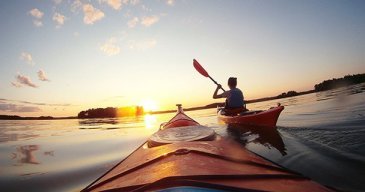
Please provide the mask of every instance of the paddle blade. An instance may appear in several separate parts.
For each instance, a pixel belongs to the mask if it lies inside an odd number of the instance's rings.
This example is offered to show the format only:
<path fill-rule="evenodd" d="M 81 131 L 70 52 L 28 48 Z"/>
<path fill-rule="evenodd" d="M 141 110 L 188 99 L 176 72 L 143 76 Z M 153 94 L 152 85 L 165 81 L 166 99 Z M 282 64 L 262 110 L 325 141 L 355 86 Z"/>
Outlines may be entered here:
<path fill-rule="evenodd" d="M 193 59 L 193 65 L 196 70 L 202 75 L 206 77 L 209 77 L 209 75 L 205 69 L 199 64 L 197 60 Z"/>

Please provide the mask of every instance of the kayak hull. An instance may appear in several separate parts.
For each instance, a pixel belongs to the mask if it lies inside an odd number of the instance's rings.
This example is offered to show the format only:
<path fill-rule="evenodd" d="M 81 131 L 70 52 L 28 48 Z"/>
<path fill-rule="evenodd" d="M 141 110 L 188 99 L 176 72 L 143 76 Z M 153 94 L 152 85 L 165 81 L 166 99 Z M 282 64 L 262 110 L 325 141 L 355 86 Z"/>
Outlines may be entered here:
<path fill-rule="evenodd" d="M 279 106 L 266 110 L 267 111 L 262 111 L 255 113 L 256 112 L 249 113 L 251 112 L 246 112 L 247 114 L 246 115 L 242 115 L 228 116 L 223 114 L 223 110 L 219 110 L 218 113 L 218 119 L 228 124 L 236 124 L 249 125 L 258 126 L 275 127 L 280 114 L 284 109 L 284 106 Z"/>
<path fill-rule="evenodd" d="M 205 127 L 194 121 L 196 124 L 192 125 L 191 118 L 187 116 L 180 110 L 177 115 L 173 119 L 177 122 L 170 121 L 163 126 L 145 143 L 103 175 L 86 187 L 83 191 L 153 191 L 166 190 L 171 191 L 178 190 L 185 187 L 189 189 L 204 189 L 204 191 L 218 190 L 231 191 L 303 191 L 333 191 L 299 174 L 286 169 L 274 164 L 251 152 L 235 141 L 230 139 L 224 138 L 214 133 L 214 137 L 210 137 L 215 130 L 207 131 L 208 127 Z M 197 129 L 196 134 L 184 134 L 193 128 Z M 179 125 L 176 127 L 169 127 L 172 125 Z M 182 126 L 188 124 L 190 126 Z"/>

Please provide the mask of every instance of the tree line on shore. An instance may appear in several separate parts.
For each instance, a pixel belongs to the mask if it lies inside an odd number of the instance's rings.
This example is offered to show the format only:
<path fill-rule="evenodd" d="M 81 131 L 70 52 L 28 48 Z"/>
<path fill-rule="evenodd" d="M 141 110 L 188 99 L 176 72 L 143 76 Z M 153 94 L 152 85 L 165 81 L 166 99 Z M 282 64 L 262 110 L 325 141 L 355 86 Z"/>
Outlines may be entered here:
<path fill-rule="evenodd" d="M 342 78 L 334 78 L 330 80 L 326 80 L 321 83 L 317 84 L 314 86 L 314 90 L 318 92 L 319 91 L 323 91 L 338 88 L 350 85 L 357 84 L 365 82 L 365 73 L 361 74 L 349 75 L 347 75 Z"/>
<path fill-rule="evenodd" d="M 335 78 L 327 80 L 315 85 L 313 90 L 306 91 L 302 92 L 291 91 L 285 92 L 275 97 L 270 98 L 273 99 L 278 99 L 287 97 L 291 97 L 310 93 L 316 92 L 329 90 L 347 86 L 356 84 L 363 83 L 365 82 L 365 73 L 361 74 L 347 75 L 341 78 Z"/>
<path fill-rule="evenodd" d="M 117 117 L 134 116 L 139 116 L 144 114 L 144 110 L 142 106 L 135 106 L 131 107 L 123 107 L 117 108 L 113 107 L 101 108 L 94 108 L 79 112 L 78 114 L 78 118 L 113 118 Z"/>
<path fill-rule="evenodd" d="M 31 117 L 23 117 L 16 115 L 0 115 L 0 121 L 1 119 L 8 120 L 52 120 L 55 118 L 51 116 L 47 116 Z"/>

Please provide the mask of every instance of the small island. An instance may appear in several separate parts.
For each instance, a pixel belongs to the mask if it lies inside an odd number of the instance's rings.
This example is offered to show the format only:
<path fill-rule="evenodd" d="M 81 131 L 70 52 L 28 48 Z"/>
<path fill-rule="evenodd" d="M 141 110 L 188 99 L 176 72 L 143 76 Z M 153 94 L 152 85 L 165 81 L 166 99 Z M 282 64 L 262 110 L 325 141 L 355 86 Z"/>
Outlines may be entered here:
<path fill-rule="evenodd" d="M 30 117 L 23 117 L 15 115 L 0 115 L 0 120 L 45 120 L 66 119 L 70 119 L 97 118 L 111 118 L 131 116 L 140 116 L 146 114 L 142 106 L 130 106 L 128 107 L 120 107 L 94 108 L 79 112 L 77 117 L 54 117 L 50 116 Z M 365 73 L 361 74 L 347 75 L 341 78 L 335 78 L 327 80 L 315 85 L 313 90 L 310 90 L 301 92 L 297 92 L 293 90 L 286 92 L 280 94 L 276 96 L 262 98 L 249 100 L 246 101 L 247 104 L 272 100 L 303 95 L 323 91 L 334 89 L 351 85 L 363 83 L 365 82 Z M 183 110 L 187 111 L 199 110 L 203 109 L 216 108 L 217 106 L 221 106 L 225 103 L 218 102 L 220 103 L 214 103 L 203 106 L 197 107 L 187 108 Z M 163 111 L 157 111 L 147 112 L 150 114 L 172 113 L 177 110 L 165 110 Z"/>
<path fill-rule="evenodd" d="M 113 118 L 117 117 L 134 116 L 140 116 L 145 114 L 144 112 L 144 108 L 141 106 L 136 106 L 132 107 L 123 107 L 117 108 L 111 107 L 103 108 L 87 109 L 89 110 L 79 112 L 78 117 L 79 118 L 81 119 L 86 118 Z"/>

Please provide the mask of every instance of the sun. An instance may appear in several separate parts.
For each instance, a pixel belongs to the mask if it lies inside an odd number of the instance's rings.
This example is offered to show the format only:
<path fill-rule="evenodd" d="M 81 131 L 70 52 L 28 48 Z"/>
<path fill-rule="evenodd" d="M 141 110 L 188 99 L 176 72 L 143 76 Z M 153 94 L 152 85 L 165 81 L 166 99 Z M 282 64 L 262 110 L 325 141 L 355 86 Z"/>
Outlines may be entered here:
<path fill-rule="evenodd" d="M 156 101 L 149 99 L 145 99 L 140 102 L 140 106 L 142 106 L 145 112 L 149 112 L 158 110 L 158 106 Z"/>

